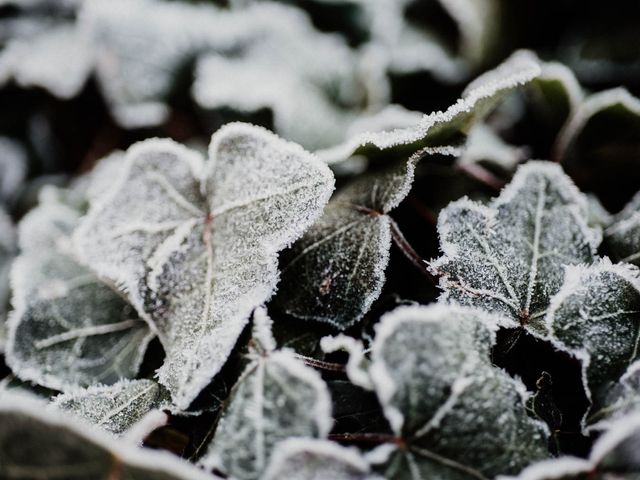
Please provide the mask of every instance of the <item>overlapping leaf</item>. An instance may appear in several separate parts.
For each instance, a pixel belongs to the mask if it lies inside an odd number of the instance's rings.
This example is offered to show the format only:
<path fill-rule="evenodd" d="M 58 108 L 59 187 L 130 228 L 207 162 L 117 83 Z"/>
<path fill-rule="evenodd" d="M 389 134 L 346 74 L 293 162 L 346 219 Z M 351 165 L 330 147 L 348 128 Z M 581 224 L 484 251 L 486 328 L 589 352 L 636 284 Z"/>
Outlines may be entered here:
<path fill-rule="evenodd" d="M 589 430 L 608 430 L 615 421 L 629 414 L 640 411 L 640 362 L 635 362 L 628 369 L 618 382 L 611 386 L 603 392 L 603 396 L 598 403 L 599 408 L 588 417 Z"/>
<path fill-rule="evenodd" d="M 371 350 L 370 377 L 394 433 L 400 440 L 391 448 L 385 447 L 389 456 L 382 468 L 389 479 L 427 478 L 434 479 L 485 479 L 503 473 L 515 473 L 531 462 L 547 457 L 546 428 L 526 415 L 524 386 L 490 363 L 490 350 L 495 338 L 490 323 L 494 321 L 480 311 L 449 306 L 425 307 L 400 307 L 384 316 L 376 331 L 376 337 Z"/>
<path fill-rule="evenodd" d="M 636 265 L 640 265 L 640 194 L 636 194 L 620 213 L 615 216 L 613 222 L 605 231 L 605 235 L 604 239 L 607 252 L 614 260 L 632 263 Z"/>
<path fill-rule="evenodd" d="M 295 480 L 382 480 L 377 475 L 372 473 L 370 467 L 363 457 L 354 449 L 349 449 L 329 441 L 305 439 L 290 439 L 282 442 L 276 447 L 269 466 L 262 479 L 267 480 L 278 480 L 282 479 Z"/>
<path fill-rule="evenodd" d="M 333 188 L 333 178 L 328 168 L 296 145 L 288 143 L 257 127 L 236 124 L 225 126 L 214 135 L 210 148 L 210 160 L 204 164 L 198 155 L 168 140 L 148 140 L 128 150 L 122 179 L 91 210 L 77 234 L 77 243 L 87 262 L 101 274 L 121 285 L 157 332 L 166 352 L 165 364 L 159 371 L 160 382 L 170 390 L 177 405 L 185 409 L 222 366 L 243 329 L 252 310 L 270 297 L 278 278 L 276 253 L 299 236 L 319 215 Z"/>
<path fill-rule="evenodd" d="M 594 445 L 588 459 L 569 457 L 563 457 L 538 463 L 526 468 L 518 477 L 498 477 L 502 480 L 514 479 L 523 480 L 584 480 L 588 479 L 601 480 L 636 480 L 640 472 L 640 464 L 637 453 L 640 440 L 640 414 L 636 412 L 622 417 L 611 425 L 609 429 Z"/>
<path fill-rule="evenodd" d="M 135 480 L 211 480 L 219 477 L 207 474 L 169 453 L 139 448 L 127 442 L 115 441 L 111 436 L 88 429 L 88 425 L 58 411 L 47 409 L 45 404 L 23 395 L 5 394 L 0 399 L 0 450 L 1 454 L 0 477 L 8 479 L 37 478 L 63 478 L 67 480 L 108 480 L 116 478 L 125 478 Z"/>
<path fill-rule="evenodd" d="M 326 385 L 314 370 L 306 366 L 289 350 L 274 350 L 275 343 L 269 330 L 270 326 L 263 313 L 257 312 L 255 319 L 257 334 L 253 337 L 257 345 L 250 364 L 235 386 L 224 409 L 213 440 L 201 462 L 208 467 L 214 467 L 239 480 L 251 480 L 259 478 L 267 466 L 274 448 L 281 442 L 289 438 L 304 437 L 326 437 L 331 427 L 331 401 Z"/>
<path fill-rule="evenodd" d="M 151 380 L 123 380 L 109 386 L 100 385 L 60 395 L 53 399 L 53 406 L 79 417 L 104 430 L 116 435 L 122 435 L 145 416 L 148 412 L 167 404 L 167 397 L 161 386 Z"/>
<path fill-rule="evenodd" d="M 111 384 L 122 378 L 131 378 L 136 374 L 146 347 L 152 335 L 147 326 L 137 315 L 133 307 L 116 292 L 74 258 L 70 237 L 78 223 L 81 213 L 66 205 L 54 202 L 51 198 L 27 215 L 19 225 L 19 240 L 21 253 L 14 263 L 11 274 L 13 290 L 13 311 L 9 324 L 9 339 L 7 349 L 7 362 L 19 377 L 33 381 L 49 388 L 62 390 L 99 383 Z"/>
<path fill-rule="evenodd" d="M 587 225 L 588 202 L 557 165 L 543 162 L 530 162 L 519 168 L 512 182 L 487 206 L 464 199 L 452 203 L 440 213 L 438 228 L 443 256 L 429 264 L 434 273 L 441 276 L 440 285 L 443 290 L 442 300 L 478 307 L 502 314 L 512 326 L 523 326 L 538 335 L 546 333 L 543 321 L 551 298 L 560 288 L 563 282 L 565 265 L 590 264 L 595 260 L 595 250 L 600 242 L 600 230 Z"/>
<path fill-rule="evenodd" d="M 9 273 L 11 268 L 11 264 L 16 254 L 16 233 L 12 221 L 2 207 L 0 207 L 0 352 L 4 351 L 6 339 L 6 316 L 8 311 L 10 291 L 9 278 Z"/>

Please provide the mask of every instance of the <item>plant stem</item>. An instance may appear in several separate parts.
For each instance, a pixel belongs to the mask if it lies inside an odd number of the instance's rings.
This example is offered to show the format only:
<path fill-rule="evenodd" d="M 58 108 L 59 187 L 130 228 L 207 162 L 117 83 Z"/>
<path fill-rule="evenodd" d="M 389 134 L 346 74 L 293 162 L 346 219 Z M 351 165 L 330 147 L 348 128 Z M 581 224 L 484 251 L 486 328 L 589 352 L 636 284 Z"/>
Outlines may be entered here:
<path fill-rule="evenodd" d="M 296 358 L 302 360 L 306 365 L 323 370 L 337 372 L 345 372 L 346 370 L 345 365 L 336 363 L 327 362 L 316 359 L 299 354 L 295 354 Z"/>
<path fill-rule="evenodd" d="M 363 432 L 359 433 L 351 433 L 331 434 L 328 436 L 329 440 L 348 443 L 372 443 L 376 444 L 391 443 L 400 443 L 400 439 L 391 434 L 379 433 L 366 433 Z"/>
<path fill-rule="evenodd" d="M 422 273 L 434 283 L 438 283 L 435 278 L 426 268 L 426 263 L 406 239 L 399 228 L 399 227 L 395 221 L 389 217 L 392 233 L 392 237 L 396 245 L 410 262 Z"/>
<path fill-rule="evenodd" d="M 505 182 L 487 169 L 476 163 L 470 164 L 461 164 L 457 166 L 459 170 L 474 179 L 494 190 L 499 191 L 505 186 Z"/>

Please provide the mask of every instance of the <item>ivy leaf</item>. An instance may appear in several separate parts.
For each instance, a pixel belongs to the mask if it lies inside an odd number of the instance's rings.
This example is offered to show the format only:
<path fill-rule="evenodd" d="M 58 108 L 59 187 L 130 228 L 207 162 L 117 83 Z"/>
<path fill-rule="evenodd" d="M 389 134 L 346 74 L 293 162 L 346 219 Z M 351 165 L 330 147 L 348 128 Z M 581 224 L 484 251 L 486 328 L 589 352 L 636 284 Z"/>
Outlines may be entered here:
<path fill-rule="evenodd" d="M 106 431 L 118 436 L 123 434 L 139 421 L 150 411 L 167 405 L 167 399 L 162 387 L 152 380 L 123 380 L 108 386 L 99 385 L 56 396 L 52 401 L 54 406 L 69 413 L 81 418 Z"/>
<path fill-rule="evenodd" d="M 326 437 L 331 429 L 331 400 L 327 386 L 316 371 L 306 366 L 289 350 L 274 350 L 275 344 L 270 332 L 270 320 L 259 310 L 254 318 L 256 323 L 254 337 L 257 345 L 250 355 L 251 362 L 235 386 L 223 411 L 213 440 L 201 463 L 210 468 L 215 468 L 238 480 L 252 480 L 258 478 L 267 466 L 273 450 L 281 441 L 293 437 Z"/>
<path fill-rule="evenodd" d="M 610 210 L 617 211 L 637 191 L 640 180 L 637 157 L 634 153 L 638 148 L 638 135 L 640 131 L 640 100 L 621 88 L 596 93 L 589 96 L 577 107 L 558 135 L 555 148 L 556 157 L 582 190 L 592 192 L 598 196 Z M 614 190 L 607 187 L 611 185 L 617 185 Z"/>
<path fill-rule="evenodd" d="M 619 378 L 631 363 L 638 358 L 638 343 L 640 339 L 640 282 L 638 269 L 629 265 L 621 264 L 612 265 L 607 259 L 591 266 L 567 266 L 564 284 L 552 300 L 545 320 L 550 338 L 556 346 L 569 352 L 582 361 L 584 382 L 593 392 L 610 381 Z"/>
<path fill-rule="evenodd" d="M 7 333 L 6 330 L 6 317 L 8 312 L 10 289 L 9 274 L 12 262 L 16 254 L 16 233 L 11 219 L 0 205 L 0 354 L 4 351 Z"/>
<path fill-rule="evenodd" d="M 421 153 L 406 161 L 394 162 L 390 165 L 375 172 L 363 175 L 339 191 L 329 203 L 323 215 L 282 258 L 282 285 L 276 300 L 277 304 L 284 312 L 298 318 L 328 323 L 340 329 L 345 329 L 359 321 L 378 297 L 384 284 L 394 226 L 394 222 L 388 214 L 406 197 L 413 183 L 415 166 L 420 157 Z"/>
<path fill-rule="evenodd" d="M 614 422 L 606 433 L 596 441 L 592 448 L 591 453 L 588 459 L 568 457 L 545 461 L 529 466 L 516 477 L 499 477 L 499 480 L 568 480 L 599 479 L 635 480 L 640 472 L 640 466 L 637 453 L 640 440 L 640 414 L 636 413 L 624 416 Z"/>
<path fill-rule="evenodd" d="M 366 460 L 362 457 L 356 449 L 343 447 L 333 442 L 313 439 L 291 439 L 281 442 L 275 449 L 270 464 L 261 480 L 278 480 L 282 479 L 297 480 L 382 480 L 378 476 L 370 472 L 370 467 Z"/>
<path fill-rule="evenodd" d="M 16 375 L 52 389 L 65 391 L 78 386 L 86 386 L 98 383 L 112 384 L 120 379 L 135 376 L 152 335 L 145 323 L 137 317 L 135 310 L 117 292 L 97 278 L 95 274 L 77 262 L 74 256 L 70 238 L 82 214 L 68 206 L 50 199 L 29 213 L 19 224 L 19 243 L 22 252 L 13 265 L 11 273 L 14 309 L 10 318 L 6 360 Z"/>
<path fill-rule="evenodd" d="M 614 260 L 622 262 L 628 262 L 640 266 L 640 193 L 637 193 L 621 212 L 615 216 L 613 222 L 605 231 L 604 241 L 607 253 L 609 253 Z"/>
<path fill-rule="evenodd" d="M 99 274 L 121 285 L 158 334 L 166 353 L 165 363 L 158 372 L 160 383 L 168 388 L 176 405 L 184 410 L 221 368 L 246 324 L 252 310 L 270 298 L 278 279 L 277 252 L 298 237 L 319 216 L 333 189 L 333 176 L 327 167 L 298 146 L 284 141 L 263 129 L 249 125 L 230 124 L 215 132 L 210 147 L 210 160 L 204 164 L 198 155 L 169 140 L 149 140 L 134 146 L 127 151 L 123 175 L 118 183 L 92 207 L 76 235 L 77 244 L 85 259 Z"/>
<path fill-rule="evenodd" d="M 0 450 L 2 454 L 0 478 L 63 478 L 69 480 L 93 479 L 98 480 L 108 480 L 114 478 L 157 480 L 212 480 L 220 477 L 207 474 L 169 453 L 136 447 L 127 442 L 114 440 L 110 435 L 90 429 L 87 425 L 61 412 L 46 408 L 46 405 L 28 396 L 7 393 L 0 398 Z"/>
<path fill-rule="evenodd" d="M 441 212 L 438 221 L 438 229 L 443 256 L 430 263 L 431 272 L 441 276 L 440 283 L 443 293 L 441 299 L 502 314 L 511 326 L 524 326 L 534 334 L 543 335 L 545 331 L 543 321 L 551 298 L 561 287 L 564 275 L 564 265 L 589 264 L 595 260 L 595 251 L 600 241 L 600 229 L 587 226 L 588 203 L 586 199 L 563 173 L 559 166 L 546 162 L 529 162 L 519 168 L 510 184 L 487 206 L 464 199 L 452 203 Z"/>
<path fill-rule="evenodd" d="M 495 69 L 485 73 L 471 83 L 458 101 L 444 112 L 436 112 L 425 116 L 418 124 L 411 127 L 374 133 L 363 133 L 349 139 L 343 143 L 334 147 L 318 151 L 319 157 L 330 164 L 345 160 L 354 155 L 363 155 L 371 158 L 376 156 L 388 159 L 393 154 L 406 159 L 416 152 L 426 147 L 431 147 L 459 145 L 464 141 L 465 135 L 474 123 L 490 113 L 504 95 L 516 88 L 530 81 L 539 74 L 539 65 L 523 55 L 515 54 Z"/>
<path fill-rule="evenodd" d="M 386 416 L 399 442 L 389 450 L 390 456 L 384 465 L 385 477 L 394 480 L 415 478 L 478 479 L 491 478 L 500 473 L 514 473 L 530 463 L 548 456 L 546 442 L 547 430 L 540 422 L 530 419 L 526 413 L 524 386 L 490 363 L 490 353 L 495 337 L 492 324 L 496 321 L 480 311 L 444 305 L 434 305 L 427 307 L 400 307 L 385 315 L 376 329 L 376 336 L 371 349 L 370 376 Z"/>
<path fill-rule="evenodd" d="M 634 362 L 616 384 L 612 385 L 604 394 L 604 398 L 599 403 L 600 408 L 590 415 L 587 421 L 588 425 L 588 431 L 597 430 L 608 430 L 615 421 L 629 414 L 631 414 L 640 410 L 640 362 Z"/>

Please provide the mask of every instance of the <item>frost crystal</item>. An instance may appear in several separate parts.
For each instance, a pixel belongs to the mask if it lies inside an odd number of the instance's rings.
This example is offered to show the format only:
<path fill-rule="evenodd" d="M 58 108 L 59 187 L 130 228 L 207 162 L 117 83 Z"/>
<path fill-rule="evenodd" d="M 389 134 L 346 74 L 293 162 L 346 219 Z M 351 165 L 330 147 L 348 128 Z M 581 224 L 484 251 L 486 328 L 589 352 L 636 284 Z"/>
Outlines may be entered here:
<path fill-rule="evenodd" d="M 428 149 L 415 155 L 407 161 L 397 161 L 386 167 L 360 177 L 338 192 L 329 203 L 324 214 L 283 257 L 281 294 L 277 296 L 277 302 L 285 312 L 298 318 L 328 323 L 340 329 L 344 329 L 359 321 L 379 295 L 385 280 L 385 271 L 388 262 L 391 243 L 393 221 L 388 215 L 408 194 L 413 182 L 415 165 L 422 156 L 431 153 L 450 153 L 440 149 Z"/>
<path fill-rule="evenodd" d="M 490 325 L 496 321 L 480 311 L 450 306 L 439 305 L 426 307 L 400 307 L 384 316 L 376 329 L 376 335 L 372 348 L 370 374 L 381 404 L 395 434 L 403 440 L 404 448 L 397 448 L 384 465 L 386 479 L 424 478 L 451 479 L 490 478 L 501 473 L 515 473 L 532 461 L 547 457 L 546 439 L 547 431 L 540 423 L 529 418 L 526 413 L 524 386 L 490 363 L 490 350 L 495 338 Z"/>
<path fill-rule="evenodd" d="M 495 69 L 480 76 L 469 85 L 458 102 L 443 112 L 436 112 L 426 116 L 416 125 L 410 127 L 374 133 L 361 133 L 337 146 L 317 152 L 320 157 L 328 163 L 340 162 L 354 155 L 379 156 L 389 157 L 394 150 L 406 159 L 421 148 L 461 144 L 465 134 L 473 124 L 488 114 L 505 94 L 530 81 L 538 75 L 540 70 L 538 64 L 526 56 L 515 54 Z"/>
<path fill-rule="evenodd" d="M 380 476 L 371 473 L 369 465 L 357 450 L 342 447 L 335 443 L 327 441 L 311 439 L 290 439 L 282 442 L 276 447 L 269 466 L 262 478 L 262 480 L 354 480 L 382 480 Z"/>
<path fill-rule="evenodd" d="M 593 390 L 605 384 L 607 380 L 619 378 L 631 363 L 638 358 L 638 345 L 640 334 L 640 281 L 637 268 L 623 264 L 612 265 L 608 260 L 603 260 L 597 264 L 588 267 L 580 266 L 567 267 L 564 284 L 558 293 L 553 297 L 545 320 L 550 338 L 559 347 L 570 352 L 582 361 L 584 373 L 584 382 Z"/>
<path fill-rule="evenodd" d="M 534 464 L 528 467 L 517 477 L 499 477 L 499 480 L 582 480 L 586 479 L 621 480 L 636 480 L 640 471 L 640 464 L 638 460 L 638 446 L 640 442 L 640 414 L 637 412 L 624 416 L 612 423 L 607 432 L 596 441 L 587 460 L 571 457 L 563 457 Z"/>
<path fill-rule="evenodd" d="M 167 402 L 162 387 L 152 380 L 123 380 L 109 386 L 95 386 L 82 390 L 77 390 L 72 393 L 63 394 L 53 398 L 53 406 L 77 416 L 115 435 L 123 434 L 144 417 L 151 410 L 160 407 Z"/>
<path fill-rule="evenodd" d="M 155 480 L 215 480 L 219 477 L 205 473 L 186 462 L 167 452 L 138 448 L 127 442 L 116 441 L 108 434 L 91 429 L 88 425 L 58 411 L 46 408 L 46 404 L 40 402 L 29 396 L 6 393 L 0 399 L 0 450 L 2 454 L 0 465 L 0 478 L 63 478 L 67 480 L 83 480 L 87 479 L 104 480 L 116 478 Z"/>
<path fill-rule="evenodd" d="M 185 409 L 223 365 L 245 325 L 252 310 L 270 297 L 278 280 L 277 252 L 297 238 L 319 216 L 333 189 L 333 176 L 328 168 L 298 146 L 284 141 L 263 129 L 249 125 L 230 124 L 217 131 L 211 142 L 208 162 L 204 162 L 197 154 L 169 140 L 149 140 L 129 148 L 121 180 L 93 206 L 76 235 L 76 242 L 86 261 L 102 275 L 121 286 L 157 332 L 166 352 L 165 363 L 158 372 L 160 382 L 169 389 L 177 406 Z"/>
<path fill-rule="evenodd" d="M 636 361 L 628 369 L 619 381 L 608 389 L 604 394 L 604 398 L 600 402 L 600 408 L 589 416 L 587 420 L 589 424 L 589 430 L 608 430 L 615 421 L 627 415 L 640 410 L 640 362 Z"/>
<path fill-rule="evenodd" d="M 266 325 L 260 325 L 254 337 L 258 344 L 257 349 L 250 354 L 251 362 L 235 386 L 224 409 L 213 440 L 206 455 L 201 461 L 206 467 L 214 467 L 239 480 L 253 480 L 258 478 L 267 466 L 273 450 L 281 442 L 292 437 L 327 437 L 331 427 L 331 401 L 326 384 L 314 370 L 306 366 L 289 350 L 273 351 L 273 339 L 267 334 L 267 342 L 263 342 Z"/>
<path fill-rule="evenodd" d="M 502 314 L 512 326 L 523 325 L 536 334 L 544 334 L 543 318 L 546 314 L 550 299 L 561 287 L 564 275 L 564 265 L 587 264 L 594 262 L 596 249 L 600 241 L 600 230 L 587 225 L 588 204 L 586 199 L 556 164 L 541 162 L 528 162 L 517 171 L 510 185 L 487 206 L 464 199 L 452 203 L 441 212 L 437 223 L 443 256 L 430 263 L 431 271 L 441 276 L 440 285 L 444 292 L 441 299 L 465 305 L 481 307 L 486 310 Z"/>
<path fill-rule="evenodd" d="M 604 239 L 607 250 L 615 260 L 619 261 L 632 263 L 640 266 L 640 191 L 634 197 L 614 219 L 613 223 L 605 231 L 605 237 Z"/>
<path fill-rule="evenodd" d="M 111 384 L 122 378 L 131 378 L 136 374 L 147 344 L 152 336 L 146 324 L 136 316 L 135 310 L 110 287 L 74 259 L 70 237 L 82 214 L 66 205 L 50 200 L 31 211 L 19 224 L 19 241 L 21 253 L 14 263 L 11 272 L 14 310 L 10 318 L 6 361 L 20 378 L 31 380 L 49 388 L 63 390 L 100 383 Z"/>
<path fill-rule="evenodd" d="M 7 333 L 6 332 L 6 318 L 8 307 L 10 291 L 9 278 L 9 273 L 11 268 L 11 264 L 16 253 L 16 236 L 13 223 L 0 205 L 0 353 L 4 351 Z"/>

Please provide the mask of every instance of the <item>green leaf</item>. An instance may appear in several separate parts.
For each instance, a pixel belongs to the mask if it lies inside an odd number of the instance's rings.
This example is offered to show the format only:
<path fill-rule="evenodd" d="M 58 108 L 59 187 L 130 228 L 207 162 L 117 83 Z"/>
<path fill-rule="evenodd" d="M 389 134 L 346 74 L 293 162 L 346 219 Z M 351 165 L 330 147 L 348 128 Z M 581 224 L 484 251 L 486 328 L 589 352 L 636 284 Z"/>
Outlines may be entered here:
<path fill-rule="evenodd" d="M 477 310 L 441 305 L 426 307 L 400 307 L 384 316 L 377 328 L 371 351 L 370 376 L 391 427 L 399 440 L 388 452 L 388 459 L 382 467 L 386 478 L 395 480 L 419 478 L 440 479 L 486 479 L 502 473 L 515 473 L 533 461 L 547 457 L 546 437 L 548 433 L 543 425 L 527 416 L 524 385 L 490 363 L 490 350 L 495 340 L 493 328 L 495 320 Z"/>
<path fill-rule="evenodd" d="M 327 437 L 331 427 L 331 401 L 327 387 L 319 374 L 296 358 L 292 351 L 286 350 L 274 351 L 275 344 L 269 333 L 269 320 L 265 318 L 263 313 L 257 312 L 254 339 L 258 345 L 250 355 L 251 362 L 233 389 L 230 397 L 224 408 L 212 442 L 201 463 L 208 467 L 215 468 L 239 480 L 251 480 L 259 478 L 267 466 L 272 453 L 277 444 L 291 437 Z"/>
<path fill-rule="evenodd" d="M 604 243 L 607 252 L 614 260 L 622 262 L 628 262 L 640 266 L 640 193 L 637 193 L 632 199 L 614 218 L 612 224 L 605 230 Z"/>
<path fill-rule="evenodd" d="M 23 379 L 30 380 L 48 388 L 65 391 L 80 386 L 88 386 L 98 383 L 111 384 L 123 378 L 133 378 L 137 372 L 148 343 L 153 336 L 145 322 L 139 319 L 134 309 L 113 289 L 75 259 L 70 237 L 81 217 L 81 212 L 50 198 L 23 218 L 19 226 L 19 241 L 21 253 L 14 263 L 11 274 L 13 290 L 13 311 L 10 318 L 6 360 L 16 375 Z"/>
<path fill-rule="evenodd" d="M 151 410 L 168 406 L 167 397 L 162 388 L 155 382 L 151 380 L 123 380 L 112 385 L 106 386 L 99 385 L 57 396 L 51 401 L 58 408 L 83 419 L 102 429 L 118 436 L 123 434 L 139 421 Z"/>
<path fill-rule="evenodd" d="M 246 124 L 228 124 L 214 134 L 210 147 L 210 160 L 205 162 L 195 153 L 171 141 L 154 139 L 135 145 L 127 152 L 123 174 L 118 182 L 93 205 L 76 235 L 76 242 L 86 262 L 101 275 L 122 286 L 138 309 L 157 331 L 166 353 L 165 363 L 158 372 L 160 383 L 168 388 L 176 405 L 184 410 L 224 364 L 253 309 L 269 299 L 278 280 L 277 252 L 300 236 L 319 216 L 333 189 L 333 176 L 327 167 L 297 145 L 286 142 L 266 130 Z"/>
<path fill-rule="evenodd" d="M 0 478 L 7 479 L 44 478 L 63 478 L 67 480 L 109 480 L 115 478 L 138 480 L 213 480 L 219 477 L 207 474 L 169 453 L 140 448 L 122 440 L 116 441 L 108 434 L 93 430 L 90 426 L 53 409 L 47 409 L 45 404 L 25 395 L 5 394 L 0 399 L 0 450 L 2 457 L 0 464 Z"/>
<path fill-rule="evenodd" d="M 321 440 L 296 438 L 283 441 L 276 447 L 269 466 L 261 480 L 279 480 L 283 479 L 294 480 L 382 480 L 382 478 L 372 473 L 369 465 L 356 449 L 343 447 L 333 442 Z"/>
<path fill-rule="evenodd" d="M 575 266 L 567 267 L 564 284 L 558 293 L 553 298 L 545 320 L 551 341 L 559 348 L 569 352 L 582 361 L 584 384 L 593 391 L 620 377 L 631 363 L 638 358 L 638 344 L 640 340 L 640 281 L 638 269 L 626 264 L 613 264 L 605 259 L 591 266 Z"/>
<path fill-rule="evenodd" d="M 600 399 L 598 404 L 599 408 L 591 414 L 587 420 L 589 431 L 596 430 L 596 431 L 609 429 L 614 422 L 626 415 L 631 414 L 640 410 L 640 362 L 634 362 L 627 370 L 618 382 L 606 389 L 604 393 L 604 398 Z"/>
<path fill-rule="evenodd" d="M 485 309 L 503 315 L 508 326 L 523 326 L 536 335 L 545 335 L 544 319 L 551 298 L 562 286 L 565 265 L 588 264 L 594 262 L 596 249 L 600 241 L 600 229 L 587 226 L 588 203 L 586 199 L 557 165 L 546 162 L 529 162 L 519 168 L 512 182 L 487 206 L 464 199 L 452 203 L 441 212 L 437 223 L 443 256 L 430 263 L 431 272 L 441 276 L 442 300 Z"/>

